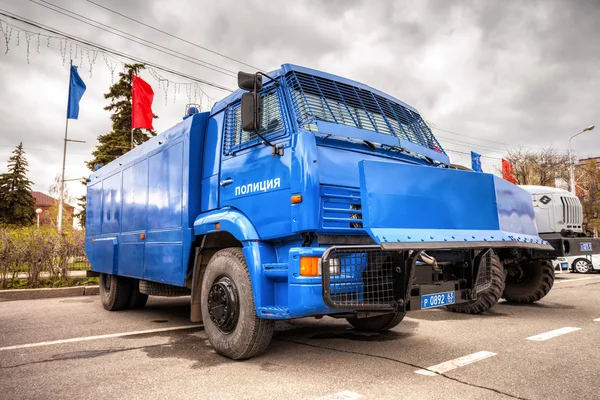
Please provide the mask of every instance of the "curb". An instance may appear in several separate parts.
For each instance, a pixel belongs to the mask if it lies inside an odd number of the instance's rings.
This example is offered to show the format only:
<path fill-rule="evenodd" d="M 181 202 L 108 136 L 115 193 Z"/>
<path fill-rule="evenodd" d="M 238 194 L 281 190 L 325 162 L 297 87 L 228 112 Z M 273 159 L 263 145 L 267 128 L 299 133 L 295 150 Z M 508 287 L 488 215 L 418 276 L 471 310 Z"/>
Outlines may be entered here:
<path fill-rule="evenodd" d="M 0 290 L 0 302 L 9 301 L 25 300 L 38 299 L 79 296 L 92 295 L 99 295 L 99 286 L 95 285 L 90 286 L 82 286 L 58 288 L 25 289 L 18 289 Z"/>

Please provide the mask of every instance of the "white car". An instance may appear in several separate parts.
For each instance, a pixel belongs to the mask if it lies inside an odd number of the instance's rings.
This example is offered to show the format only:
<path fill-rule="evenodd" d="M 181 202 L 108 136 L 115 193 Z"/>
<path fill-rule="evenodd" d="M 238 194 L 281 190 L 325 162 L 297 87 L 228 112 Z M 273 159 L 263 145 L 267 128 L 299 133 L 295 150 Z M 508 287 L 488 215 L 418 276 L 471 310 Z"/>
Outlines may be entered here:
<path fill-rule="evenodd" d="M 600 254 L 590 254 L 586 255 L 582 255 L 562 257 L 553 260 L 555 270 L 560 271 L 569 271 L 577 273 L 586 273 L 594 271 L 600 271 Z"/>

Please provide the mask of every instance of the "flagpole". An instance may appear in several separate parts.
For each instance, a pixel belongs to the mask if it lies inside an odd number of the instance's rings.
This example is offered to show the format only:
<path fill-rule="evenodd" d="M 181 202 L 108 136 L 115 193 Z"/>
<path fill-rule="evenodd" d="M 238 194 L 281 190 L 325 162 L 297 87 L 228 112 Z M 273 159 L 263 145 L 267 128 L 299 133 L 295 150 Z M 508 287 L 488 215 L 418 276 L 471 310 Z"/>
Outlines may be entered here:
<path fill-rule="evenodd" d="M 61 172 L 60 186 L 59 203 L 58 218 L 57 225 L 58 231 L 61 231 L 62 227 L 63 212 L 64 192 L 64 180 L 66 160 L 66 153 L 68 137 L 68 120 L 69 122 L 68 113 L 68 101 L 67 103 L 67 111 L 65 129 L 65 133 L 63 149 L 62 174 Z M 71 68 L 73 64 L 71 59 L 70 63 L 69 74 L 71 73 Z"/>

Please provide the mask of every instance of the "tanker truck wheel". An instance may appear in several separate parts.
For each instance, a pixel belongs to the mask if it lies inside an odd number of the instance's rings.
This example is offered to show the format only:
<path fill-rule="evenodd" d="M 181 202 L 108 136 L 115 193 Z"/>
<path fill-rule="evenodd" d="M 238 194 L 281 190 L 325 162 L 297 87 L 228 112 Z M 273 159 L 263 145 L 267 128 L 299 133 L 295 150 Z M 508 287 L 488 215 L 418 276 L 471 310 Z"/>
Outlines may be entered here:
<path fill-rule="evenodd" d="M 497 303 L 501 297 L 505 286 L 505 274 L 503 265 L 498 256 L 494 255 L 490 258 L 491 266 L 491 276 L 492 278 L 490 287 L 477 294 L 477 299 L 472 301 L 446 306 L 450 311 L 471 314 L 480 314 L 487 311 Z"/>
<path fill-rule="evenodd" d="M 227 248 L 219 251 L 211 258 L 204 273 L 201 290 L 202 296 L 201 308 L 204 327 L 209 341 L 217 353 L 232 359 L 239 360 L 251 358 L 265 351 L 271 340 L 274 331 L 275 321 L 257 318 L 248 268 L 241 248 Z"/>
<path fill-rule="evenodd" d="M 370 332 L 377 332 L 386 331 L 395 327 L 402 321 L 406 313 L 404 312 L 397 312 L 393 313 L 364 318 L 348 318 L 345 320 L 358 330 Z"/>
<path fill-rule="evenodd" d="M 554 269 L 551 262 L 547 260 L 540 260 L 530 262 L 525 264 L 513 265 L 507 268 L 507 274 L 506 285 L 502 297 L 509 302 L 518 303 L 532 303 L 541 299 L 551 290 L 555 278 Z"/>
<path fill-rule="evenodd" d="M 99 292 L 102 304 L 105 309 L 111 311 L 115 311 L 124 309 L 128 307 L 132 290 L 132 284 L 131 279 L 125 277 L 102 273 L 99 277 Z"/>

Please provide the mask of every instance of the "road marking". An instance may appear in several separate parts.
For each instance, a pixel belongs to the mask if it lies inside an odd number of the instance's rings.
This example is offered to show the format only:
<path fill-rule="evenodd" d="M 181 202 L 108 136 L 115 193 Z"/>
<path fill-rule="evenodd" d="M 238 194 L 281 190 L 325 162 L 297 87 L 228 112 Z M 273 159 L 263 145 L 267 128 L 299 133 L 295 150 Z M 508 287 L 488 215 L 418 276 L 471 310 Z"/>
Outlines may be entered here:
<path fill-rule="evenodd" d="M 184 330 L 202 327 L 202 325 L 188 325 L 186 326 L 180 326 L 147 330 L 139 331 L 117 333 L 93 336 L 75 338 L 51 341 L 9 346 L 0 348 L 0 351 L 45 346 L 60 344 L 94 340 L 137 335 L 144 334 L 166 332 L 180 330 Z"/>
<path fill-rule="evenodd" d="M 344 392 L 339 392 L 334 394 L 328 395 L 314 399 L 317 400 L 350 400 L 359 399 L 363 397 L 363 395 L 350 391 L 342 391 Z"/>
<path fill-rule="evenodd" d="M 559 280 L 555 280 L 554 284 L 559 283 L 564 283 L 576 281 L 587 280 L 593 279 L 597 279 L 600 277 L 583 277 L 585 278 L 581 278 L 569 279 L 567 278 Z"/>
<path fill-rule="evenodd" d="M 427 376 L 435 376 L 466 365 L 491 357 L 497 354 L 492 352 L 486 351 L 481 351 L 476 353 L 445 362 L 423 369 L 415 371 L 415 373 Z"/>
<path fill-rule="evenodd" d="M 571 327 L 566 327 L 547 332 L 537 335 L 526 338 L 528 340 L 538 341 L 542 341 L 546 340 L 562 335 L 581 330 L 583 328 Z"/>
<path fill-rule="evenodd" d="M 595 322 L 600 322 L 600 318 L 598 318 L 596 319 L 592 320 Z"/>

